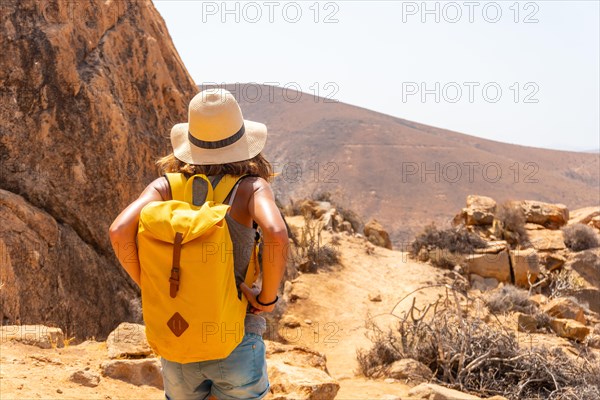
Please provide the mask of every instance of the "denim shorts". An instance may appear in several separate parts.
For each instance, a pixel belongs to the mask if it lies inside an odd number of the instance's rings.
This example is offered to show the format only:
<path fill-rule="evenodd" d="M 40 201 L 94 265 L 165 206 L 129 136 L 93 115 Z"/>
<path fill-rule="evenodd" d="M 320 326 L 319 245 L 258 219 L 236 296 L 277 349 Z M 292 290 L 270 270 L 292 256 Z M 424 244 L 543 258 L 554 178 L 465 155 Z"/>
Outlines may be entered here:
<path fill-rule="evenodd" d="M 198 400 L 205 399 L 212 395 L 221 400 L 256 399 L 262 399 L 269 391 L 265 353 L 265 346 L 261 335 L 247 332 L 242 341 L 227 358 L 214 360 L 181 364 L 161 358 L 162 370 L 165 394 L 166 400 Z"/>

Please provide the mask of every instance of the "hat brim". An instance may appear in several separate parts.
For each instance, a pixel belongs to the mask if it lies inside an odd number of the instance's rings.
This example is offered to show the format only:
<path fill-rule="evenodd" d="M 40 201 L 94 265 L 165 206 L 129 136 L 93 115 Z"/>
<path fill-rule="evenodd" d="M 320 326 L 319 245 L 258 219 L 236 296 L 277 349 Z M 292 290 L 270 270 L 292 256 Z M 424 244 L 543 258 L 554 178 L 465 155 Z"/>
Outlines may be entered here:
<path fill-rule="evenodd" d="M 175 157 L 185 163 L 199 165 L 206 165 L 223 164 L 247 160 L 252 158 L 259 154 L 263 149 L 266 143 L 267 135 L 267 127 L 262 123 L 246 120 L 244 120 L 245 132 L 241 138 L 232 144 L 218 149 L 206 149 L 196 146 L 189 141 L 188 136 L 189 123 L 184 123 L 176 124 L 171 131 L 170 137 Z"/>

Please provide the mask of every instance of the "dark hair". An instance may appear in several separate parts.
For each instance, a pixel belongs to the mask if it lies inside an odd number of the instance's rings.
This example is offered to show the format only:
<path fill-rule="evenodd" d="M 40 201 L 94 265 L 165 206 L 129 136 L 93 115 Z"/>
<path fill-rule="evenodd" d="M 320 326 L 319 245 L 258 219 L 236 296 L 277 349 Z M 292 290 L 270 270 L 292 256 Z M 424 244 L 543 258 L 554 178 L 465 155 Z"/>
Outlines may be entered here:
<path fill-rule="evenodd" d="M 189 164 L 177 159 L 173 153 L 159 159 L 156 163 L 159 167 L 162 173 L 180 172 L 189 177 L 195 174 L 203 174 L 209 176 L 228 174 L 236 176 L 247 175 L 251 175 L 260 177 L 270 182 L 273 177 L 273 170 L 271 165 L 261 153 L 250 159 L 231 163 L 206 165 Z"/>

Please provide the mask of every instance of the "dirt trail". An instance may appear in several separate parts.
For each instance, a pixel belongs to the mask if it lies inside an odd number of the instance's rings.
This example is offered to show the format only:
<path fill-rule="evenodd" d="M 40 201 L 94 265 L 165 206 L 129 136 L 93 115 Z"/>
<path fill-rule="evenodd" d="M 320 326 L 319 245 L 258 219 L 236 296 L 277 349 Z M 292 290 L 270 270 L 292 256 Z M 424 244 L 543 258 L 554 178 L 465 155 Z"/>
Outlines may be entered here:
<path fill-rule="evenodd" d="M 339 248 L 341 252 L 341 265 L 315 274 L 302 274 L 293 283 L 294 291 L 302 290 L 309 295 L 290 304 L 284 317 L 296 317 L 300 322 L 300 327 L 280 329 L 280 334 L 292 343 L 306 346 L 326 354 L 329 373 L 340 382 L 341 387 L 336 399 L 388 399 L 405 398 L 410 386 L 403 382 L 367 379 L 358 374 L 358 364 L 356 360 L 356 349 L 369 347 L 370 343 L 366 336 L 365 320 L 368 314 L 376 316 L 377 323 L 394 322 L 395 318 L 390 315 L 399 300 L 416 289 L 444 281 L 443 273 L 428 265 L 415 263 L 409 260 L 406 254 L 381 248 L 374 248 L 372 254 L 367 254 L 367 242 L 363 239 L 342 235 Z M 163 391 L 149 386 L 134 386 L 119 380 L 103 377 L 97 387 L 87 387 L 68 381 L 73 370 L 86 370 L 100 375 L 100 364 L 107 359 L 106 342 L 87 341 L 80 344 L 57 349 L 43 349 L 14 342 L 0 343 L 0 399 L 101 399 L 105 400 L 130 398 L 141 399 L 163 399 Z M 433 301 L 443 289 L 434 288 L 418 291 L 418 303 Z M 395 314 L 410 304 L 410 296 L 396 307 Z M 323 239 L 326 244 L 332 237 L 325 231 Z M 369 297 L 378 296 L 382 301 L 371 301 Z"/>
<path fill-rule="evenodd" d="M 375 247 L 373 254 L 367 254 L 367 245 L 364 239 L 342 236 L 340 245 L 342 265 L 331 270 L 313 274 L 301 274 L 294 282 L 294 291 L 308 292 L 308 297 L 289 304 L 284 318 L 296 317 L 302 324 L 296 328 L 283 327 L 279 330 L 280 334 L 290 342 L 308 346 L 325 354 L 330 374 L 340 382 L 341 387 L 336 399 L 393 398 L 397 396 L 405 397 L 409 388 L 405 383 L 366 379 L 359 374 L 355 350 L 368 347 L 371 343 L 366 337 L 365 321 L 368 314 L 375 316 L 378 323 L 394 322 L 395 318 L 390 315 L 393 309 L 396 316 L 405 307 L 410 306 L 412 296 L 398 304 L 403 297 L 422 287 L 441 283 L 446 279 L 441 271 L 428 265 L 411 262 L 405 253 Z M 417 295 L 417 304 L 434 300 L 443 288 L 432 288 L 419 291 Z M 323 239 L 326 244 L 331 236 L 325 232 Z M 382 301 L 371 301 L 369 297 L 378 296 Z"/>

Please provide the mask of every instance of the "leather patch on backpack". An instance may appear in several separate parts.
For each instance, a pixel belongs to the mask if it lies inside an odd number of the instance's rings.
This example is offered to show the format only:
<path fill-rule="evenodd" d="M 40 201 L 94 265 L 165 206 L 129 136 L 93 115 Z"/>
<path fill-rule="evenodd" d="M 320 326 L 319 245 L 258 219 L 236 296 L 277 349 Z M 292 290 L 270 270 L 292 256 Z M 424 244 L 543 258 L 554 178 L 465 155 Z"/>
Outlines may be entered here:
<path fill-rule="evenodd" d="M 175 335 L 177 337 L 181 336 L 181 335 L 189 326 L 189 325 L 185 319 L 177 312 L 168 320 L 167 324 L 168 326 Z"/>

